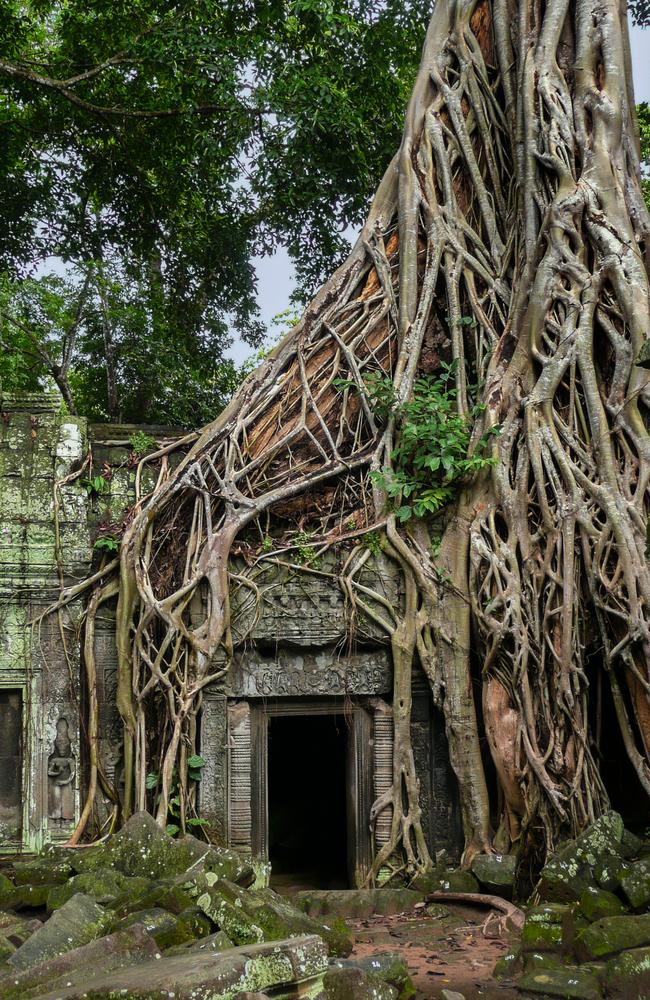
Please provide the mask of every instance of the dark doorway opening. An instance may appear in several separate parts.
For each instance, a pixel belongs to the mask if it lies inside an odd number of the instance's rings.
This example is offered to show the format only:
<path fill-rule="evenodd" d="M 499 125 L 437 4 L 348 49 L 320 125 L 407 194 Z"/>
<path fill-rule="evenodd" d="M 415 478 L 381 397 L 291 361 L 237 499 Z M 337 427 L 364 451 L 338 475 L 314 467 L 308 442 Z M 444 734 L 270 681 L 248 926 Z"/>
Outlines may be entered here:
<path fill-rule="evenodd" d="M 600 758 L 600 769 L 602 779 L 609 796 L 611 807 L 621 815 L 626 827 L 643 838 L 648 822 L 647 798 L 626 750 L 617 715 L 609 679 L 601 662 L 598 688 L 600 720 L 596 719 L 595 725 L 598 741 L 597 753 Z M 624 682 L 624 674 L 621 670 L 621 695 L 626 703 L 629 719 L 634 719 Z M 642 744 L 639 738 L 638 745 Z"/>
<path fill-rule="evenodd" d="M 22 826 L 22 694 L 21 689 L 0 689 L 0 845 L 21 840 Z"/>
<path fill-rule="evenodd" d="M 346 790 L 347 730 L 344 716 L 332 715 L 278 716 L 269 718 L 268 775 L 269 857 L 272 867 L 272 885 L 326 888 L 347 888 L 347 839 Z"/>

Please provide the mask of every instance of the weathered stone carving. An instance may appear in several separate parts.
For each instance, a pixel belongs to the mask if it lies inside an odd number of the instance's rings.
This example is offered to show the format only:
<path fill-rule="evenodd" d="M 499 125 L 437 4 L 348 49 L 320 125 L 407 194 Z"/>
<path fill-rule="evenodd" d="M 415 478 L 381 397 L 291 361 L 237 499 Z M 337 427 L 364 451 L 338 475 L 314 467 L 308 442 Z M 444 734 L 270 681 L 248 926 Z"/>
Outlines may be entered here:
<path fill-rule="evenodd" d="M 251 846 L 251 722 L 250 707 L 246 702 L 229 705 L 229 716 L 228 721 L 230 761 L 229 774 L 230 778 L 229 789 L 229 846 L 241 851 L 250 852 Z"/>
<path fill-rule="evenodd" d="M 74 784 L 76 773 L 76 759 L 72 749 L 67 718 L 61 717 L 56 724 L 56 736 L 54 740 L 52 753 L 48 756 L 48 815 L 51 822 L 58 823 L 62 825 L 75 819 L 75 805 Z"/>
<path fill-rule="evenodd" d="M 325 648 L 309 654 L 279 649 L 274 659 L 267 658 L 254 649 L 236 655 L 233 665 L 226 682 L 226 694 L 235 697 L 275 697 L 357 695 L 381 694 L 391 690 L 392 672 L 388 653 L 383 650 L 375 650 L 340 658 L 330 649 Z"/>

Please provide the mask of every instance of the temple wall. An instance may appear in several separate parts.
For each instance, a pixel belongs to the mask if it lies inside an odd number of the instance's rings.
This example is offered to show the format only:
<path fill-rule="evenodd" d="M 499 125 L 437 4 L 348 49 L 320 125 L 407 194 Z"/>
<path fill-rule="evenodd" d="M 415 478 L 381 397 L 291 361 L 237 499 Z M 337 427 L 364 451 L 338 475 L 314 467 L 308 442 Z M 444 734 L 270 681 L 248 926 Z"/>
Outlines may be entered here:
<path fill-rule="evenodd" d="M 0 828 L 1 850 L 34 849 L 49 840 L 67 838 L 78 815 L 84 772 L 84 748 L 80 738 L 84 694 L 79 655 L 80 605 L 31 625 L 65 586 L 83 579 L 90 569 L 97 538 L 118 537 L 125 512 L 135 499 L 137 461 L 131 440 L 138 427 L 93 424 L 63 414 L 56 394 L 0 396 L 0 773 Z M 356 787 L 359 838 L 367 837 L 369 804 L 390 779 L 392 735 L 391 709 L 392 669 L 389 646 L 377 624 L 360 616 L 355 623 L 355 642 L 350 644 L 349 612 L 335 578 L 336 556 L 327 557 L 320 576 L 271 565 L 255 578 L 262 604 L 256 609 L 249 588 L 234 585 L 232 596 L 235 660 L 225 679 L 205 691 L 201 715 L 201 752 L 206 762 L 200 789 L 200 808 L 218 840 L 264 855 L 264 835 L 260 827 L 264 805 L 267 725 L 271 715 L 345 710 L 351 720 L 351 782 Z M 426 835 L 432 852 L 445 848 L 453 853 L 459 842 L 458 808 L 441 713 L 434 709 L 425 677 L 414 672 L 412 732 Z M 115 605 L 107 602 L 101 609 L 95 630 L 100 717 L 100 754 L 107 777 L 119 787 L 121 780 L 121 724 L 115 708 L 116 653 L 114 631 Z M 402 601 L 399 579 L 391 565 L 381 557 L 364 567 L 365 583 L 379 589 L 394 607 Z M 142 495 L 154 485 L 158 470 L 146 467 L 140 486 Z M 144 428 L 157 441 L 175 438 L 170 428 Z M 90 479 L 103 475 L 99 490 L 91 488 Z M 386 823 L 380 824 L 378 843 L 386 833 Z M 359 855 L 369 856 L 369 842 Z M 16 731 L 23 735 L 17 748 Z"/>

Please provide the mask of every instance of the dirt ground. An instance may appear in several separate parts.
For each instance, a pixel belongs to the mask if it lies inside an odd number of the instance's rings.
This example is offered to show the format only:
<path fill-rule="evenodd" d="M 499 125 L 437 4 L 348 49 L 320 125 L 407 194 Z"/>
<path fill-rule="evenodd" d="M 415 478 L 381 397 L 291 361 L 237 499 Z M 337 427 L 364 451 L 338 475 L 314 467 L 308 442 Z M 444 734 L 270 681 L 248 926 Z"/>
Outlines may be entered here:
<path fill-rule="evenodd" d="M 448 906 L 449 916 L 427 916 L 424 912 L 412 911 L 391 916 L 378 916 L 357 920 L 347 920 L 355 934 L 355 946 L 351 958 L 364 958 L 381 951 L 399 952 L 407 964 L 417 991 L 417 1000 L 442 997 L 442 989 L 459 992 L 467 1000 L 514 1000 L 519 996 L 512 983 L 498 982 L 491 975 L 496 962 L 510 947 L 515 935 L 498 927 L 494 920 L 483 930 L 487 914 L 485 909 L 455 905 Z"/>

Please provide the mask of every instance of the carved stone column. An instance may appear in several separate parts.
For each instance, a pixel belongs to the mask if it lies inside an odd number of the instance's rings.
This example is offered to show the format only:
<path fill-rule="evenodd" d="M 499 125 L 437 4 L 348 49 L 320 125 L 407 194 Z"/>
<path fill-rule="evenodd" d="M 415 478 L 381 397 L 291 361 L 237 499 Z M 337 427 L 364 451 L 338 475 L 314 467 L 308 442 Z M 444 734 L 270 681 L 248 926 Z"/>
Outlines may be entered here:
<path fill-rule="evenodd" d="M 229 759 L 228 790 L 228 842 L 230 847 L 245 853 L 251 853 L 252 827 L 251 800 L 251 711 L 247 701 L 228 704 L 228 737 Z"/>

